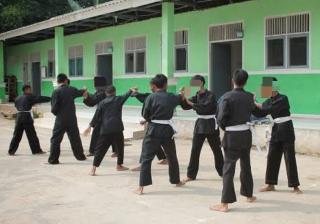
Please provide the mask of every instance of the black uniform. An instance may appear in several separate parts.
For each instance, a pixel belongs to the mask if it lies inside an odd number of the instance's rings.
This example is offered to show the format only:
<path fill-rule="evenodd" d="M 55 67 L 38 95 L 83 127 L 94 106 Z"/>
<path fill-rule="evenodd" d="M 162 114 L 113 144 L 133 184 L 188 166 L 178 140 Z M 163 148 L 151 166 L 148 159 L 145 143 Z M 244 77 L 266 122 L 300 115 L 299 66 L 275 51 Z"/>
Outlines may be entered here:
<path fill-rule="evenodd" d="M 143 102 L 143 106 L 142 110 L 143 112 L 144 104 L 144 103 L 146 99 L 151 93 L 137 93 L 132 96 L 136 97 L 142 104 Z M 159 150 L 157 150 L 156 155 L 158 159 L 158 160 L 162 160 L 166 159 L 166 156 L 162 148 Z M 140 158 L 139 162 L 141 163 L 142 161 L 141 155 Z"/>
<path fill-rule="evenodd" d="M 250 160 L 250 152 L 252 145 L 252 135 L 250 130 L 246 130 L 242 131 L 225 131 L 224 137 L 222 143 L 225 154 L 225 159 L 223 169 L 223 189 L 221 203 L 232 203 L 236 201 L 236 196 L 234 188 L 234 182 L 233 182 L 236 164 L 237 160 L 240 159 L 240 169 L 241 167 L 240 178 L 241 185 L 240 194 L 246 197 L 252 197 L 253 193 L 253 181 Z M 224 131 L 226 127 L 245 124 L 250 121 L 250 116 L 256 109 L 253 98 L 253 94 L 247 92 L 240 88 L 237 88 L 223 95 L 222 99 L 219 105 L 218 118 L 218 124 Z"/>
<path fill-rule="evenodd" d="M 72 150 L 74 155 L 77 160 L 84 160 L 86 159 L 80 137 L 76 114 L 76 110 L 74 102 L 75 98 L 83 96 L 84 90 L 79 90 L 73 87 L 65 85 L 61 85 L 55 90 L 52 95 L 51 106 L 51 111 L 56 117 L 52 135 L 51 140 L 50 155 L 48 161 L 51 164 L 59 164 L 60 149 L 60 145 L 66 131 L 69 138 L 71 145 Z"/>
<path fill-rule="evenodd" d="M 95 147 L 95 152 L 93 164 L 94 166 L 99 167 L 104 157 L 112 143 L 116 142 L 118 151 L 117 164 L 122 166 L 124 155 L 124 141 L 123 132 L 124 128 L 122 120 L 122 110 L 124 102 L 131 96 L 131 90 L 122 96 L 108 96 L 102 101 L 99 104 L 93 119 L 93 124 L 101 123 L 100 133 Z"/>
<path fill-rule="evenodd" d="M 162 147 L 167 157 L 169 165 L 169 170 L 170 182 L 173 184 L 177 184 L 180 182 L 179 165 L 177 157 L 176 152 L 175 142 L 173 138 L 174 132 L 173 128 L 167 124 L 160 124 L 152 122 L 152 120 L 171 120 L 173 116 L 176 106 L 182 103 L 182 97 L 165 91 L 160 91 L 153 93 L 147 97 L 142 114 L 145 119 L 148 123 L 147 131 L 143 141 L 142 152 L 142 159 L 140 175 L 140 182 L 139 186 L 146 186 L 152 184 L 151 167 L 152 161 L 157 153 Z"/>
<path fill-rule="evenodd" d="M 213 118 L 208 119 L 198 118 L 195 123 L 193 139 L 190 159 L 188 169 L 187 176 L 192 179 L 195 180 L 199 169 L 199 159 L 201 150 L 205 139 L 207 139 L 215 158 L 215 167 L 219 175 L 222 176 L 223 164 L 224 163 L 221 148 L 220 133 L 218 128 L 216 124 L 216 120 Z M 189 100 L 193 103 L 193 107 L 184 102 L 182 108 L 186 110 L 194 109 L 198 115 L 215 115 L 217 108 L 217 104 L 215 96 L 211 91 L 206 90 L 203 94 L 198 93 Z"/>
<path fill-rule="evenodd" d="M 100 90 L 102 91 L 97 91 L 95 94 L 91 95 L 89 94 L 87 98 L 83 100 L 84 104 L 90 107 L 94 107 L 95 106 L 100 102 L 106 98 L 106 95 L 104 90 Z M 90 125 L 93 129 L 90 142 L 89 151 L 92 154 L 94 154 L 95 145 L 96 145 L 100 132 L 101 124 L 99 123 L 94 124 L 94 120 L 93 119 L 90 123 Z M 116 142 L 120 142 L 118 141 L 114 141 L 112 144 L 112 151 L 114 152 L 118 151 L 116 149 L 117 147 Z"/>
<path fill-rule="evenodd" d="M 28 140 L 32 153 L 32 154 L 36 154 L 42 152 L 39 141 L 33 123 L 34 123 L 33 119 L 31 115 L 32 111 L 32 106 L 38 103 L 49 102 L 51 98 L 43 96 L 37 96 L 30 94 L 25 94 L 15 99 L 15 106 L 18 111 L 16 117 L 16 122 L 13 137 L 10 144 L 8 153 L 13 156 L 17 150 L 22 137 L 25 130 Z"/>
<path fill-rule="evenodd" d="M 298 175 L 295 153 L 295 135 L 292 120 L 282 123 L 274 123 L 272 130 L 271 139 L 269 146 L 266 174 L 266 178 L 265 180 L 266 184 L 277 185 L 278 181 L 278 176 L 282 157 L 283 153 L 284 155 L 288 179 L 288 187 L 297 187 L 300 185 Z M 278 94 L 274 97 L 267 99 L 262 105 L 262 117 L 270 113 L 273 119 L 290 116 L 290 107 L 288 99 L 285 95 Z"/>

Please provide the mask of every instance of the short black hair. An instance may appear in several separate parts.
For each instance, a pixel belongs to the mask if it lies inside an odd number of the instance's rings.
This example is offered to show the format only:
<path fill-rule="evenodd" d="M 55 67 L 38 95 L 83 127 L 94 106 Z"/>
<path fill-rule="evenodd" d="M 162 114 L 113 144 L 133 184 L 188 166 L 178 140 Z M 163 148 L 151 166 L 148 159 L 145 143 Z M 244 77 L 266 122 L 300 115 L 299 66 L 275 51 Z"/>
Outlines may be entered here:
<path fill-rule="evenodd" d="M 204 86 L 205 82 L 205 78 L 201 75 L 197 74 L 193 76 L 192 79 L 193 80 L 198 80 L 202 82 Z"/>
<path fill-rule="evenodd" d="M 107 86 L 105 91 L 106 91 L 107 94 L 111 95 L 115 93 L 116 91 L 116 90 L 115 86 L 111 85 L 110 85 L 108 86 Z"/>
<path fill-rule="evenodd" d="M 60 73 L 59 75 L 58 73 L 57 80 L 58 83 L 64 83 L 67 79 L 68 81 L 68 78 L 66 74 L 62 73 Z"/>
<path fill-rule="evenodd" d="M 150 82 L 150 84 L 152 84 L 156 86 L 157 88 L 161 89 L 165 87 L 165 86 L 168 82 L 168 81 L 167 77 L 163 74 L 157 74 Z"/>
<path fill-rule="evenodd" d="M 234 83 L 238 86 L 244 86 L 246 83 L 248 79 L 248 75 L 247 71 L 246 71 L 242 69 L 238 69 L 234 71 L 233 75 L 233 79 Z"/>
<path fill-rule="evenodd" d="M 31 86 L 27 84 L 26 84 L 24 85 L 23 85 L 22 90 L 24 93 L 27 89 L 31 89 Z"/>

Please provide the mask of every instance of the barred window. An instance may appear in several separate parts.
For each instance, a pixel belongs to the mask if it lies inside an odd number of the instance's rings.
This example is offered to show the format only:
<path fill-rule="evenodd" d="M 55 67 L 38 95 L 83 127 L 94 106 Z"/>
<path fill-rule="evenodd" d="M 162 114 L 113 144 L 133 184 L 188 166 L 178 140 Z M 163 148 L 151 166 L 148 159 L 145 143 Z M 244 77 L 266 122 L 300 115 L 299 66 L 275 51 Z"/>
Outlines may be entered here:
<path fill-rule="evenodd" d="M 70 77 L 76 77 L 83 76 L 83 46 L 75 46 L 69 48 L 69 73 Z"/>
<path fill-rule="evenodd" d="M 179 31 L 175 32 L 175 71 L 177 72 L 186 71 L 184 72 L 188 71 L 188 31 L 184 31 Z"/>
<path fill-rule="evenodd" d="M 266 19 L 266 28 L 265 32 L 266 40 L 266 64 L 267 68 L 284 68 L 305 67 L 309 67 L 309 39 L 310 21 L 310 17 L 308 13 L 304 14 L 300 14 L 280 17 L 270 18 Z"/>
<path fill-rule="evenodd" d="M 125 42 L 125 73 L 128 74 L 140 73 L 144 74 L 146 71 L 146 37 L 137 37 L 135 38 L 126 39 Z"/>

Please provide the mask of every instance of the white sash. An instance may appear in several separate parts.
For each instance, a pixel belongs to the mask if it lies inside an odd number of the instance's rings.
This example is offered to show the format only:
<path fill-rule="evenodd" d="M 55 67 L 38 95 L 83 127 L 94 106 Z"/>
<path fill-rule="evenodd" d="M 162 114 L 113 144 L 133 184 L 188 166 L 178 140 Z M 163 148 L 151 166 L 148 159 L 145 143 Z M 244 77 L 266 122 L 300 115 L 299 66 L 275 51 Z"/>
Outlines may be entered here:
<path fill-rule="evenodd" d="M 161 124 L 163 124 L 171 126 L 175 134 L 177 133 L 177 130 L 172 120 L 151 120 L 152 123 Z"/>
<path fill-rule="evenodd" d="M 248 124 L 243 124 L 239 125 L 229 126 L 224 129 L 227 131 L 242 131 L 249 130 L 250 128 Z"/>
<path fill-rule="evenodd" d="M 214 115 L 198 115 L 196 116 L 200 119 L 206 119 L 206 120 L 210 119 L 214 119 L 215 123 L 215 130 L 219 129 L 218 128 L 217 120 L 216 119 L 216 115 L 212 114 Z"/>
<path fill-rule="evenodd" d="M 273 120 L 273 122 L 277 124 L 284 123 L 288 121 L 292 120 L 291 116 L 287 116 L 285 117 L 279 117 Z"/>

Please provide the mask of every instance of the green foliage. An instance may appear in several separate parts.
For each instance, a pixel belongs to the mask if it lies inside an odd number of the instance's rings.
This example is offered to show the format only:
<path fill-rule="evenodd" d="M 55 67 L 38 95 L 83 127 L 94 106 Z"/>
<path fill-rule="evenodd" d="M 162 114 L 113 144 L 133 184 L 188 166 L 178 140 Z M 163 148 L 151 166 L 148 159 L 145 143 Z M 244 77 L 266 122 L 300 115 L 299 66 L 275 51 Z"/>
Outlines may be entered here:
<path fill-rule="evenodd" d="M 83 8 L 88 7 L 106 2 L 111 0 L 0 0 L 0 32 L 3 32 L 14 29 L 41 21 L 51 18 L 55 16 L 67 13 L 76 10 Z"/>

